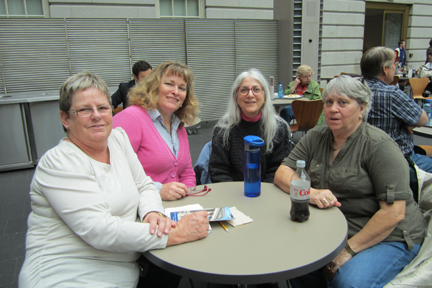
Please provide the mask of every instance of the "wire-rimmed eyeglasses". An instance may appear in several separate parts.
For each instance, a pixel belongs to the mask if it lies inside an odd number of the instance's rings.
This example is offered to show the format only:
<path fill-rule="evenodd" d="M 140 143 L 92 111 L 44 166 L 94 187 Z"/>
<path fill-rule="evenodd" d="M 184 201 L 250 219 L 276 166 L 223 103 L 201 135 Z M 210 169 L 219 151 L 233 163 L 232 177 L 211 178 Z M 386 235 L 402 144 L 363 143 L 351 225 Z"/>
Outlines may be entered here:
<path fill-rule="evenodd" d="M 196 197 L 203 196 L 207 195 L 211 190 L 211 188 L 207 188 L 206 184 L 203 189 L 199 191 L 196 191 L 196 187 L 193 187 L 189 188 L 189 193 L 185 196 L 192 196 Z"/>
<path fill-rule="evenodd" d="M 237 90 L 240 95 L 243 96 L 247 95 L 250 92 L 248 91 L 252 91 L 253 95 L 254 95 L 258 96 L 263 94 L 264 90 L 265 89 L 261 86 L 259 85 L 255 85 L 250 88 L 246 86 L 239 86 Z"/>
<path fill-rule="evenodd" d="M 93 115 L 95 109 L 96 110 L 97 110 L 100 115 L 107 115 L 112 113 L 112 111 L 113 107 L 110 105 L 101 105 L 103 106 L 99 106 L 96 108 L 87 107 L 75 110 L 71 110 L 67 111 L 70 112 L 79 117 L 89 117 Z"/>

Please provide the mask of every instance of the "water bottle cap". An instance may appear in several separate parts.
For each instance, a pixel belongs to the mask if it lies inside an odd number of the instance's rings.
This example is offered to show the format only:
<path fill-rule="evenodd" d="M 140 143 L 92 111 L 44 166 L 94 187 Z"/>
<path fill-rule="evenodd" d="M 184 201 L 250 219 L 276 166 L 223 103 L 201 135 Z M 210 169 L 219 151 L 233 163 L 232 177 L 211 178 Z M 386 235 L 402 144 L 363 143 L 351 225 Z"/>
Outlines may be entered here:
<path fill-rule="evenodd" d="M 305 168 L 306 164 L 307 163 L 303 160 L 297 160 L 296 164 L 297 168 Z"/>
<path fill-rule="evenodd" d="M 257 136 L 251 135 L 249 135 L 244 137 L 245 145 L 259 146 L 258 147 L 265 145 L 264 144 L 264 140 Z"/>
<path fill-rule="evenodd" d="M 427 98 L 426 103 L 431 103 L 431 101 L 432 100 L 428 99 Z"/>

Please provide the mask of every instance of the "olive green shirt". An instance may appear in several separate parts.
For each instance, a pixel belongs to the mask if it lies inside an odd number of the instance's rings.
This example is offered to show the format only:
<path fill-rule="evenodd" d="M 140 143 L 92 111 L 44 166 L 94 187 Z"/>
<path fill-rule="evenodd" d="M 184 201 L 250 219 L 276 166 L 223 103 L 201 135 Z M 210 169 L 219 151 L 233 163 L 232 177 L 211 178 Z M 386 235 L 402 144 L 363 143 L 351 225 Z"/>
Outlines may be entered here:
<path fill-rule="evenodd" d="M 349 136 L 331 165 L 329 163 L 333 150 L 333 135 L 328 126 L 317 126 L 311 130 L 302 138 L 282 164 L 296 170 L 296 160 L 305 160 L 307 172 L 311 178 L 311 187 L 318 189 L 330 189 L 342 205 L 339 209 L 343 212 L 348 222 L 350 238 L 359 232 L 380 208 L 379 201 L 385 201 L 391 205 L 396 200 L 406 200 L 406 206 L 405 217 L 384 241 L 406 242 L 410 248 L 413 244 L 422 244 L 425 232 L 425 220 L 412 195 L 409 185 L 409 167 L 397 144 L 383 131 L 366 123 L 362 123 L 353 134 Z"/>

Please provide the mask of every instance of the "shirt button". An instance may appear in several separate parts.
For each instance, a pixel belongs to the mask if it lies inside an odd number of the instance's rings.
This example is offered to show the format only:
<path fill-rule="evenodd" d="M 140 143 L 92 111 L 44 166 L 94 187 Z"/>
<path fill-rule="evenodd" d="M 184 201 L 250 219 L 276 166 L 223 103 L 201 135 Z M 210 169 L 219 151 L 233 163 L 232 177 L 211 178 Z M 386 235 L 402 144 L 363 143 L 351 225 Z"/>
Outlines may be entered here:
<path fill-rule="evenodd" d="M 176 175 L 176 172 L 174 171 L 172 171 L 170 175 L 173 179 Z"/>

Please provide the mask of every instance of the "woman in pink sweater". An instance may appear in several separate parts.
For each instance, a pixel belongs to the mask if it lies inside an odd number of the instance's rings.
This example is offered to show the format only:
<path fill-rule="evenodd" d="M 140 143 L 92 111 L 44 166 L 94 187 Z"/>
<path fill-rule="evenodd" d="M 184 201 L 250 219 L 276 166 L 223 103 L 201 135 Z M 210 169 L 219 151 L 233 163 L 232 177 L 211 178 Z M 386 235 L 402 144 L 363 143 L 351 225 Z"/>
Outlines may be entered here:
<path fill-rule="evenodd" d="M 188 187 L 196 186 L 195 174 L 192 166 L 187 133 L 183 123 L 192 124 L 194 119 L 198 112 L 198 102 L 194 94 L 193 83 L 193 75 L 191 71 L 186 65 L 175 62 L 166 62 L 157 66 L 155 70 L 136 86 L 130 90 L 128 94 L 129 102 L 131 106 L 115 115 L 113 119 L 113 127 L 121 127 L 125 130 L 134 149 L 147 175 L 151 177 L 160 192 L 162 200 L 177 200 L 187 195 Z"/>

